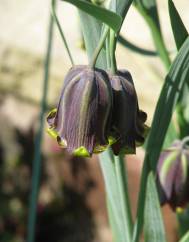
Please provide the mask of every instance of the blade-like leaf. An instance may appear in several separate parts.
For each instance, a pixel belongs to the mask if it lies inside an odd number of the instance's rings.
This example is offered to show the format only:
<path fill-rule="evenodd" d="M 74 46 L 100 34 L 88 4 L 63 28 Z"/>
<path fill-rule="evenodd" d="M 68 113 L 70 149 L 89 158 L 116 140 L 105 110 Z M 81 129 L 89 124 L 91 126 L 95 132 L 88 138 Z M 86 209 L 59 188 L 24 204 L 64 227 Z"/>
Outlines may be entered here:
<path fill-rule="evenodd" d="M 121 206 L 120 202 L 118 198 L 119 198 L 118 186 L 116 177 L 113 163 L 114 161 L 113 155 L 111 150 L 107 150 L 100 155 L 100 163 L 104 179 L 105 183 L 106 190 L 108 198 L 112 211 L 113 215 L 114 213 L 115 222 L 117 226 L 115 227 L 119 228 L 119 235 L 122 242 L 126 241 L 125 240 L 124 238 L 125 232 L 124 226 L 122 213 Z"/>
<path fill-rule="evenodd" d="M 156 169 L 156 165 L 163 143 L 175 106 L 178 100 L 179 94 L 183 88 L 184 84 L 189 82 L 188 76 L 189 74 L 189 37 L 188 37 L 181 48 L 175 60 L 172 65 L 164 83 L 157 105 L 153 120 L 153 124 L 151 130 L 148 141 L 147 148 L 148 157 L 150 160 L 151 167 L 155 170 Z M 158 129 L 158 134 L 157 132 Z"/>
<path fill-rule="evenodd" d="M 175 41 L 178 51 L 188 36 L 188 33 L 185 26 L 184 25 L 180 16 L 172 0 L 168 0 L 169 9 L 169 13 L 171 22 L 172 29 Z"/>
<path fill-rule="evenodd" d="M 154 44 L 159 54 L 159 55 L 163 62 L 167 70 L 169 68 L 171 63 L 168 52 L 165 45 L 162 34 L 160 26 L 158 12 L 156 2 L 156 0 L 134 0 L 134 4 L 137 9 L 139 12 L 143 17 L 147 23 L 151 32 L 152 37 L 154 42 Z"/>
<path fill-rule="evenodd" d="M 157 52 L 145 49 L 142 48 L 135 45 L 120 35 L 118 37 L 118 42 L 124 46 L 125 47 L 139 54 L 145 55 L 148 56 L 158 56 L 158 53 Z"/>
<path fill-rule="evenodd" d="M 68 2 L 74 5 L 81 10 L 92 16 L 106 24 L 116 32 L 117 32 L 120 30 L 122 21 L 122 17 L 119 15 L 113 12 L 106 9 L 82 0 L 64 0 L 62 1 Z M 88 26 L 88 28 L 91 28 L 91 26 Z"/>
<path fill-rule="evenodd" d="M 188 108 L 188 102 L 189 88 L 188 90 L 189 83 L 185 85 L 183 90 L 180 94 L 179 101 L 179 103 L 177 107 L 177 118 L 180 134 L 180 138 L 182 138 L 187 135 L 188 135 L 189 127 L 189 119 L 187 113 L 189 113 Z M 188 33 L 176 8 L 172 0 L 168 0 L 169 6 L 169 12 L 171 23 L 173 33 L 176 45 L 178 50 L 179 50 L 184 42 L 188 36 Z"/>
<path fill-rule="evenodd" d="M 98 42 L 99 42 L 102 30 L 102 23 L 89 15 L 82 11 L 79 11 L 80 19 L 81 23 L 81 27 L 84 39 L 88 57 L 90 63 L 94 52 L 96 48 Z M 104 50 L 105 49 L 102 49 L 98 57 L 97 61 L 96 66 L 101 68 L 106 69 L 106 54 Z M 90 29 L 89 27 L 90 25 Z"/>
<path fill-rule="evenodd" d="M 189 36 L 180 49 L 178 54 L 173 63 L 167 76 L 160 95 L 156 108 L 154 116 L 150 133 L 148 139 L 146 149 L 146 154 L 142 173 L 140 194 L 139 195 L 138 203 L 137 220 L 135 224 L 134 231 L 133 240 L 134 242 L 138 241 L 139 236 L 142 229 L 143 224 L 144 202 L 144 196 L 146 191 L 145 186 L 149 172 L 153 169 L 155 171 L 160 152 L 168 129 L 175 106 L 177 104 L 179 96 L 179 92 L 182 91 L 184 84 L 189 82 L 188 75 L 189 77 Z"/>
<path fill-rule="evenodd" d="M 133 1 L 134 0 L 111 0 L 110 5 L 110 9 L 120 15 L 124 19 L 129 8 Z"/>
<path fill-rule="evenodd" d="M 189 240 L 189 231 L 178 241 L 181 242 L 188 242 Z"/>
<path fill-rule="evenodd" d="M 148 175 L 147 188 L 146 199 L 144 219 L 145 223 L 144 224 L 144 228 L 145 242 L 164 242 L 166 241 L 164 228 L 162 216 L 160 207 L 159 202 L 159 200 L 155 183 L 153 174 L 152 172 Z"/>
<path fill-rule="evenodd" d="M 156 0 L 134 0 L 134 3 L 136 7 L 140 12 L 144 12 L 148 14 L 147 15 L 156 23 L 156 27 L 157 25 L 160 31 L 160 26 L 158 12 L 157 7 Z"/>

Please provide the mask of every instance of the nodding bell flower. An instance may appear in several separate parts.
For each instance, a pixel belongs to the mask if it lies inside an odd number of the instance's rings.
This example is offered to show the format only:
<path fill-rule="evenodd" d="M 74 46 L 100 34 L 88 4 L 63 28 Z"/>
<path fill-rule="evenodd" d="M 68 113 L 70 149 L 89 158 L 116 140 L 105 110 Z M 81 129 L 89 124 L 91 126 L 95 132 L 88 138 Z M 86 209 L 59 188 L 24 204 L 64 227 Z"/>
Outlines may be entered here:
<path fill-rule="evenodd" d="M 171 147 L 163 151 L 160 156 L 158 163 L 157 170 L 157 181 L 160 198 L 162 205 L 168 203 L 174 211 L 178 207 L 184 206 L 189 200 L 189 173 L 188 175 L 189 169 L 189 149 L 185 142 L 189 140 L 187 136 L 187 139 L 183 139 L 182 141 L 178 140 L 173 143 Z"/>
<path fill-rule="evenodd" d="M 98 68 L 93 69 L 88 66 L 73 66 L 66 76 L 63 85 L 63 87 L 57 109 L 52 110 L 47 117 L 47 121 L 50 127 L 49 127 L 48 131 L 52 136 L 56 138 L 59 144 L 67 149 L 71 153 L 82 156 L 90 156 L 94 153 L 102 152 L 109 144 L 109 141 L 107 136 L 109 124 L 108 125 L 111 112 L 112 102 L 112 96 L 111 87 L 106 72 Z"/>
<path fill-rule="evenodd" d="M 147 128 L 144 124 L 147 118 L 146 113 L 140 110 L 139 111 L 137 95 L 135 89 L 131 74 L 125 70 L 120 70 L 114 75 L 109 75 L 111 83 L 113 94 L 113 107 L 111 123 L 111 135 L 115 138 L 116 142 L 111 146 L 113 150 L 116 155 L 120 153 L 126 153 L 130 154 L 135 153 L 136 145 L 141 145 L 144 141 L 145 135 Z"/>

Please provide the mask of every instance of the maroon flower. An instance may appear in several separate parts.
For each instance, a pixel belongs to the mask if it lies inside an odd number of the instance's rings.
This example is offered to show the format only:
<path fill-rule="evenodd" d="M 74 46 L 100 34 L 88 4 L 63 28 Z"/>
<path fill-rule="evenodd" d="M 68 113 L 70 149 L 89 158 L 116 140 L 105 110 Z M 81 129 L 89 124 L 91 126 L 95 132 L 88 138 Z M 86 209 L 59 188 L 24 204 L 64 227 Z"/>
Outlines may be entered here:
<path fill-rule="evenodd" d="M 185 144 L 185 140 L 181 141 L 177 140 L 178 141 L 174 142 L 170 148 L 163 151 L 160 156 L 157 169 L 158 185 L 162 205 L 166 203 L 170 204 L 171 207 L 175 210 L 176 207 L 181 207 L 185 205 L 189 200 L 189 173 L 188 175 L 189 167 L 189 149 Z"/>
<path fill-rule="evenodd" d="M 115 137 L 116 141 L 112 146 L 113 151 L 117 156 L 120 152 L 125 153 L 135 153 L 136 145 L 141 145 L 144 141 L 145 136 L 145 132 L 147 128 L 144 124 L 147 118 L 146 113 L 140 110 L 139 111 L 137 95 L 135 89 L 131 74 L 125 70 L 119 70 L 116 75 L 109 75 L 113 92 L 113 107 L 111 124 L 111 128 L 112 136 Z"/>
<path fill-rule="evenodd" d="M 55 137 L 60 145 L 68 149 L 68 151 L 77 155 L 86 156 L 90 156 L 94 153 L 102 152 L 109 143 L 108 138 L 109 118 L 111 113 L 112 101 L 111 87 L 106 72 L 97 68 L 93 69 L 87 66 L 73 66 L 70 70 L 65 78 L 59 102 L 57 109 L 52 110 L 48 116 L 47 119 L 49 126 L 49 133 Z"/>

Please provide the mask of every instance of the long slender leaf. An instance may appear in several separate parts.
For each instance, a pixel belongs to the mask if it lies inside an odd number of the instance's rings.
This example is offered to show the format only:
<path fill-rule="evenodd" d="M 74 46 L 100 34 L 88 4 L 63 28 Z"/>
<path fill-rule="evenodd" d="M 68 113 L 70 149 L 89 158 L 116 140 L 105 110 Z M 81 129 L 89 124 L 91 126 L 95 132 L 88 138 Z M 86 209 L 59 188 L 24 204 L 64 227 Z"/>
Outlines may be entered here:
<path fill-rule="evenodd" d="M 138 9 L 142 10 L 147 13 L 150 18 L 155 22 L 156 26 L 158 26 L 159 32 L 160 30 L 160 25 L 158 13 L 157 7 L 156 0 L 134 0 L 134 3 L 137 8 Z"/>
<path fill-rule="evenodd" d="M 189 231 L 178 241 L 181 242 L 188 242 L 189 240 Z"/>
<path fill-rule="evenodd" d="M 141 54 L 147 56 L 158 56 L 158 53 L 155 51 L 148 50 L 137 46 L 132 43 L 120 35 L 119 34 L 118 39 L 119 43 L 123 45 L 125 47 L 139 54 Z"/>
<path fill-rule="evenodd" d="M 153 120 L 153 125 L 149 137 L 147 147 L 148 154 L 150 161 L 151 167 L 155 170 L 160 151 L 162 147 L 165 136 L 176 104 L 178 100 L 179 94 L 183 88 L 184 84 L 189 82 L 188 76 L 189 74 L 189 36 L 184 43 L 172 65 L 168 74 L 166 77 L 157 105 Z M 158 129 L 158 134 L 156 133 Z"/>
<path fill-rule="evenodd" d="M 178 50 L 179 50 L 182 45 L 188 36 L 188 33 L 186 28 L 183 23 L 181 18 L 172 0 L 168 0 L 169 12 L 171 23 L 173 33 L 176 45 Z"/>
<path fill-rule="evenodd" d="M 160 57 L 164 64 L 167 70 L 170 67 L 171 63 L 168 52 L 165 45 L 162 34 L 160 26 L 158 12 L 156 4 L 156 0 L 135 0 L 134 3 L 135 6 L 139 12 L 144 18 L 148 25 L 151 32 L 152 37 L 154 42 L 154 44 L 158 52 Z"/>
<path fill-rule="evenodd" d="M 121 241 L 124 242 L 125 242 L 125 236 L 124 238 L 125 232 L 125 231 L 122 213 L 121 206 L 120 202 L 118 198 L 119 198 L 118 186 L 116 177 L 114 169 L 114 158 L 111 150 L 109 149 L 101 154 L 100 157 L 100 163 L 104 179 L 105 183 L 106 190 L 108 198 L 112 211 L 112 212 L 114 215 L 115 220 L 113 221 L 117 224 L 117 228 L 119 228 L 119 236 Z"/>
<path fill-rule="evenodd" d="M 131 241 L 132 236 L 133 224 L 132 219 L 130 202 L 128 188 L 127 174 L 126 172 L 125 165 L 124 156 L 120 155 L 118 156 L 114 156 L 115 171 L 117 179 L 117 183 L 118 187 L 120 204 L 122 209 L 122 213 L 124 225 L 124 228 L 126 236 L 126 241 Z"/>
<path fill-rule="evenodd" d="M 179 103 L 177 106 L 177 119 L 179 128 L 180 138 L 182 138 L 187 135 L 189 134 L 189 114 L 188 103 L 189 87 L 189 83 L 187 83 L 184 87 L 182 92 L 180 94 L 179 99 Z M 176 8 L 172 0 L 168 0 L 169 6 L 169 12 L 172 28 L 173 33 L 176 45 L 178 50 L 179 50 L 188 36 L 188 33 Z"/>
<path fill-rule="evenodd" d="M 155 171 L 160 152 L 167 132 L 172 115 L 174 109 L 177 102 L 178 102 L 179 92 L 182 91 L 184 84 L 189 82 L 188 76 L 189 74 L 189 37 L 188 37 L 181 48 L 176 58 L 173 63 L 167 76 L 160 95 L 155 112 L 146 148 L 146 153 L 142 175 L 141 182 L 141 186 L 138 203 L 137 219 L 134 230 L 133 241 L 138 241 L 138 240 L 143 223 L 144 203 L 144 198 L 146 190 L 145 186 L 147 179 L 147 177 L 151 169 Z"/>
<path fill-rule="evenodd" d="M 48 85 L 50 66 L 52 48 L 53 38 L 54 22 L 50 12 L 50 21 L 48 35 L 48 39 L 47 48 L 44 66 L 44 72 L 43 89 L 41 102 L 41 106 L 39 122 L 39 128 L 36 137 L 35 142 L 33 164 L 32 176 L 31 189 L 30 200 L 29 209 L 27 238 L 27 242 L 31 242 L 35 241 L 35 229 L 36 223 L 37 209 L 37 205 L 39 186 L 40 182 L 41 164 L 41 145 L 43 137 L 44 119 L 44 117 L 47 105 L 47 97 Z"/>
<path fill-rule="evenodd" d="M 159 200 L 155 183 L 153 173 L 151 172 L 148 176 L 147 186 L 146 199 L 144 219 L 145 223 L 144 224 L 144 228 L 145 242 L 164 242 L 166 241 L 165 234 L 164 226 L 160 207 L 159 202 Z"/>
<path fill-rule="evenodd" d="M 111 10 L 122 16 L 123 20 L 124 19 L 131 4 L 132 4 L 133 0 L 111 0 L 110 5 L 110 9 L 113 9 Z"/>
<path fill-rule="evenodd" d="M 81 10 L 92 16 L 106 24 L 116 32 L 117 32 L 120 30 L 122 21 L 122 17 L 119 15 L 111 11 L 96 5 L 92 4 L 89 2 L 81 0 L 76 0 L 78 1 L 72 0 L 64 0 L 62 1 L 68 2 L 74 5 Z M 89 27 L 91 27 L 90 25 Z"/>
<path fill-rule="evenodd" d="M 80 19 L 81 23 L 81 27 L 84 38 L 86 48 L 89 61 L 90 62 L 92 58 L 94 52 L 96 48 L 98 42 L 99 42 L 102 30 L 102 23 L 89 15 L 83 12 L 84 11 L 79 11 Z M 98 57 L 96 65 L 98 67 L 106 69 L 107 65 L 106 60 L 106 53 L 104 49 L 102 49 L 99 56 Z M 89 27 L 90 25 L 90 29 Z"/>
<path fill-rule="evenodd" d="M 122 242 L 122 239 L 120 237 L 120 230 L 116 222 L 115 223 L 115 218 L 112 207 L 111 208 L 111 204 L 109 200 L 107 198 L 107 202 L 108 216 L 110 225 L 111 225 L 113 237 L 113 241 L 120 242 Z"/>

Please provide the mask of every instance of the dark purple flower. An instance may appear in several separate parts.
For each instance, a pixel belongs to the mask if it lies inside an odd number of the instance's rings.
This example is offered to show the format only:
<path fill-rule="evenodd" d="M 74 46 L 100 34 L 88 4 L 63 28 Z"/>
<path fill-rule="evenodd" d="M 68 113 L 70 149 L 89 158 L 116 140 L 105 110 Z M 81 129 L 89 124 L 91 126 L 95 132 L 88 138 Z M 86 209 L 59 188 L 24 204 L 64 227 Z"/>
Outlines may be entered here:
<path fill-rule="evenodd" d="M 189 167 L 189 150 L 183 141 L 176 140 L 178 141 L 174 142 L 170 148 L 163 151 L 160 156 L 158 163 L 157 170 L 158 183 L 158 187 L 160 195 L 160 198 L 162 205 L 166 203 L 170 204 L 171 207 L 175 210 L 176 207 L 181 207 L 185 205 L 189 200 L 189 173 L 188 175 Z"/>
<path fill-rule="evenodd" d="M 109 121 L 111 113 L 112 101 L 112 96 L 111 87 L 106 72 L 97 68 L 93 69 L 87 66 L 73 66 L 70 70 L 65 78 L 59 102 L 57 109 L 52 110 L 48 116 L 47 119 L 49 126 L 49 133 L 53 135 L 57 140 L 59 144 L 68 149 L 68 151 L 77 155 L 90 156 L 94 153 L 102 152 L 109 144 L 108 135 L 107 137 L 109 126 Z"/>
<path fill-rule="evenodd" d="M 147 118 L 146 113 L 140 110 L 139 111 L 137 95 L 135 89 L 131 74 L 125 70 L 119 70 L 116 75 L 109 75 L 111 83 L 113 94 L 113 107 L 111 125 L 111 135 L 117 140 L 112 146 L 113 151 L 117 156 L 120 152 L 125 153 L 135 153 L 136 145 L 141 145 L 144 141 L 146 128 L 148 127 L 144 125 Z"/>

